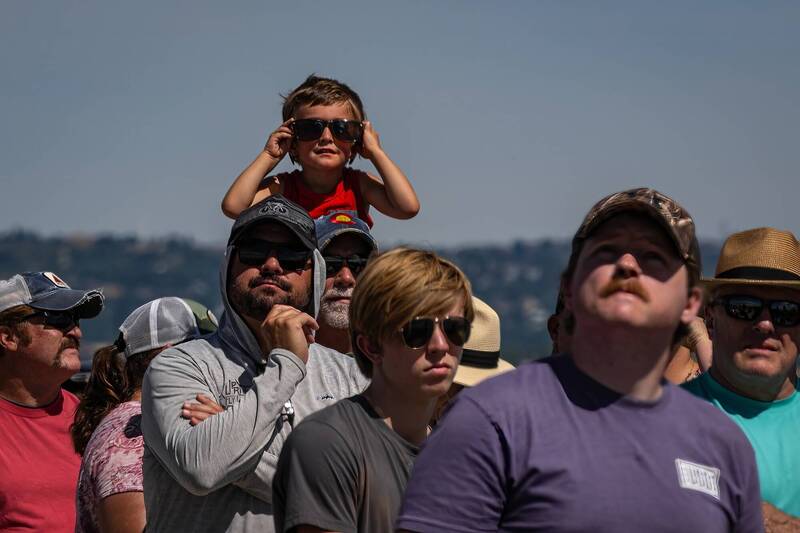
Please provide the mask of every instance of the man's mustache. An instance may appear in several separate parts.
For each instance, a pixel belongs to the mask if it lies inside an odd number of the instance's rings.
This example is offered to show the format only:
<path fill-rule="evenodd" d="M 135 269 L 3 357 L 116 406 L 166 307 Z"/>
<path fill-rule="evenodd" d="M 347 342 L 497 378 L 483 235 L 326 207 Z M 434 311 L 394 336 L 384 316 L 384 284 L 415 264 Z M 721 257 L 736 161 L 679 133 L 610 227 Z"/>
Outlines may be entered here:
<path fill-rule="evenodd" d="M 280 288 L 285 291 L 291 291 L 291 286 L 286 280 L 282 279 L 275 275 L 259 275 L 251 280 L 249 283 L 249 288 L 253 288 L 264 283 L 269 282 L 276 284 Z"/>
<path fill-rule="evenodd" d="M 340 289 L 333 286 L 330 290 L 326 291 L 323 297 L 323 301 L 325 301 L 340 298 L 352 298 L 353 290 L 352 288 L 346 289 Z"/>
<path fill-rule="evenodd" d="M 80 341 L 73 337 L 66 337 L 61 341 L 60 352 L 71 348 L 78 350 L 80 349 Z"/>
<path fill-rule="evenodd" d="M 650 301 L 650 296 L 637 279 L 633 278 L 623 279 L 613 278 L 607 285 L 603 287 L 599 295 L 604 298 L 609 296 L 617 292 L 622 291 L 630 293 L 639 296 L 643 301 L 648 302 Z"/>

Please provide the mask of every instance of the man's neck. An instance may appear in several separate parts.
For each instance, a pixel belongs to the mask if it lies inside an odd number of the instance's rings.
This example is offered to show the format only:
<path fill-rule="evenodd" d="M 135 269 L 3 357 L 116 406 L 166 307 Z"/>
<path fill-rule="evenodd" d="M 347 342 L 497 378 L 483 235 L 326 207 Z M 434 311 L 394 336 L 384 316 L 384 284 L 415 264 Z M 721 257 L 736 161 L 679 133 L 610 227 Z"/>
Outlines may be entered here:
<path fill-rule="evenodd" d="M 412 394 L 386 386 L 386 382 L 378 375 L 373 375 L 372 381 L 369 387 L 363 392 L 363 396 L 367 399 L 379 415 L 389 427 L 405 440 L 415 445 L 421 445 L 428 433 L 428 423 L 435 407 L 436 399 Z"/>
<path fill-rule="evenodd" d="M 347 354 L 352 352 L 351 339 L 348 329 L 340 329 L 332 327 L 324 323 L 324 321 L 319 321 L 320 326 L 315 335 L 315 342 L 328 348 L 331 348 L 341 353 Z"/>
<path fill-rule="evenodd" d="M 661 397 L 662 389 L 661 380 L 671 353 L 671 332 L 636 329 L 606 325 L 602 327 L 577 329 L 572 340 L 572 357 L 577 367 L 586 374 L 603 385 L 619 393 L 641 401 L 654 401 Z"/>
<path fill-rule="evenodd" d="M 743 376 L 742 379 L 728 379 L 720 369 L 712 363 L 709 373 L 718 383 L 727 389 L 743 397 L 762 402 L 771 402 L 785 399 L 795 392 L 796 388 L 796 380 L 790 375 L 783 378 L 772 379 L 759 376 Z"/>
<path fill-rule="evenodd" d="M 43 382 L 42 376 L 26 378 L 22 376 L 5 374 L 5 368 L 0 371 L 0 397 L 13 403 L 27 407 L 42 407 L 48 405 L 58 398 L 61 388 L 61 382 Z"/>

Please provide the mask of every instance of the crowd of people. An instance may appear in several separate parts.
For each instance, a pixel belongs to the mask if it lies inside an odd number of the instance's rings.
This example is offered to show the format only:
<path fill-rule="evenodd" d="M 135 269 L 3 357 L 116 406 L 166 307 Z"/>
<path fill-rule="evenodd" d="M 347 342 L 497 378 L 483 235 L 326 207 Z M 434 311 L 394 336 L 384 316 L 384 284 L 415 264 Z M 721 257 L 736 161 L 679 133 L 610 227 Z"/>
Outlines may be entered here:
<path fill-rule="evenodd" d="M 77 397 L 61 387 L 80 367 L 81 323 L 103 312 L 103 290 L 74 290 L 53 272 L 25 272 L 0 283 L 0 531 L 140 532 L 144 531 L 414 532 L 533 531 L 800 531 L 800 445 L 800 398 L 796 392 L 800 309 L 800 244 L 791 232 L 765 227 L 738 232 L 725 239 L 713 278 L 704 279 L 694 220 L 677 201 L 648 187 L 613 193 L 597 202 L 578 226 L 548 328 L 553 341 L 552 356 L 514 366 L 501 358 L 500 316 L 475 294 L 460 267 L 430 251 L 404 247 L 382 251 L 371 233 L 370 205 L 391 218 L 410 218 L 419 211 L 419 201 L 407 177 L 386 154 L 356 92 L 336 80 L 312 76 L 285 97 L 282 121 L 254 161 L 236 178 L 223 201 L 223 212 L 234 219 L 218 278 L 223 309 L 219 320 L 201 303 L 169 295 L 140 305 L 120 324 L 118 338 L 95 353 L 89 382 Z M 379 177 L 349 167 L 357 154 L 373 162 Z M 268 175 L 287 154 L 301 168 L 291 173 Z"/>

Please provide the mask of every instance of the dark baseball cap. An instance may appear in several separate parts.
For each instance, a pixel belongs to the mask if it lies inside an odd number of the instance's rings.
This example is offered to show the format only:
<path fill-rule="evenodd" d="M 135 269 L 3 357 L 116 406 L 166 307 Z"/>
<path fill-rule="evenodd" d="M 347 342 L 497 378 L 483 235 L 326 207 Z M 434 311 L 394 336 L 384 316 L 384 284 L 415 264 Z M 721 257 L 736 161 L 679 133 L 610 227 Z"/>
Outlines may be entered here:
<path fill-rule="evenodd" d="M 72 289 L 57 275 L 51 272 L 27 272 L 13 276 L 7 280 L 0 281 L 0 311 L 21 305 L 27 305 L 37 310 L 52 311 L 72 311 L 78 319 L 88 319 L 97 316 L 103 308 L 104 298 L 101 291 L 97 289 L 87 290 L 78 290 Z"/>
<path fill-rule="evenodd" d="M 615 215 L 627 212 L 639 212 L 655 220 L 666 232 L 675 245 L 677 252 L 691 270 L 699 277 L 701 270 L 701 257 L 693 220 L 689 213 L 672 198 L 652 188 L 636 188 L 611 194 L 600 200 L 590 209 L 573 238 L 573 254 L 576 246 L 589 237 L 598 226 Z"/>
<path fill-rule="evenodd" d="M 338 236 L 347 233 L 352 233 L 363 239 L 369 246 L 372 251 L 378 250 L 377 242 L 371 234 L 368 224 L 357 217 L 357 214 L 353 211 L 336 211 L 320 217 L 315 220 L 316 232 L 318 242 L 320 250 L 324 250 L 333 239 Z"/>
<path fill-rule="evenodd" d="M 237 218 L 233 225 L 228 243 L 229 246 L 235 243 L 242 234 L 249 228 L 257 224 L 265 222 L 277 222 L 285 226 L 296 235 L 305 246 L 311 250 L 318 248 L 314 222 L 308 213 L 300 206 L 279 194 L 275 194 L 243 211 Z"/>

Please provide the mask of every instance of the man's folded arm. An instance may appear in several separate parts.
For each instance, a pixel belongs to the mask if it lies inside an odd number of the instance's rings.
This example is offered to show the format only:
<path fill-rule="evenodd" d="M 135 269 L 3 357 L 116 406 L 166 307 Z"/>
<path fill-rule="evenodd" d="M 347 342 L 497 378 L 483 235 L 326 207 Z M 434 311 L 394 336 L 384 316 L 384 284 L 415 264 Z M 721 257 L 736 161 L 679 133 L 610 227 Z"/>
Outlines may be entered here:
<path fill-rule="evenodd" d="M 194 426 L 180 416 L 184 401 L 193 401 L 198 393 L 217 398 L 193 357 L 179 348 L 172 348 L 159 354 L 150 365 L 143 384 L 142 397 L 142 428 L 147 446 L 178 483 L 193 494 L 204 495 L 234 482 L 245 479 L 257 469 L 262 453 L 274 436 L 275 426 L 285 402 L 289 400 L 305 373 L 305 365 L 293 354 L 285 350 L 272 350 L 266 371 L 253 379 L 252 387 L 221 412 Z M 269 477 L 274 471 L 274 465 L 261 468 L 263 477 Z M 242 484 L 254 490 L 252 480 Z M 269 494 L 269 483 L 267 479 L 267 484 L 262 493 Z"/>

